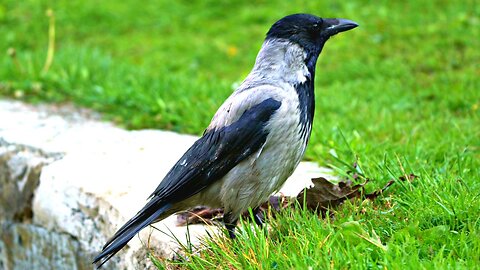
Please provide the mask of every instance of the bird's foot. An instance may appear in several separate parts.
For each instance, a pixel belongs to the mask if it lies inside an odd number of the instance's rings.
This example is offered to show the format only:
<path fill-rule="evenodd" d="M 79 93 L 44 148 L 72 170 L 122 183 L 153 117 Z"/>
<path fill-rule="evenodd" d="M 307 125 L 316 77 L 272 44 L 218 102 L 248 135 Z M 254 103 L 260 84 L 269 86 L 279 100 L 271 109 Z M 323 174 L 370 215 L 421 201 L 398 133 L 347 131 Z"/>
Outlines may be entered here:
<path fill-rule="evenodd" d="M 228 235 L 230 239 L 236 239 L 235 230 L 238 220 L 238 218 L 236 218 L 232 217 L 231 213 L 228 213 L 224 215 L 224 221 L 226 229 L 227 229 Z"/>

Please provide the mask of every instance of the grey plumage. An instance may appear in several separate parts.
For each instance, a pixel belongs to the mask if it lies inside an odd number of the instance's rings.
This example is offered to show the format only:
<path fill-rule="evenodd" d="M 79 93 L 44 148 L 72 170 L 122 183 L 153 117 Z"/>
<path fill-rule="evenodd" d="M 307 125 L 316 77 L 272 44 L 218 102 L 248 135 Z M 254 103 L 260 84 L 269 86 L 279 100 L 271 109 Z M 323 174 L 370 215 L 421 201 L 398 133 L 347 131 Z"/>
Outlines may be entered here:
<path fill-rule="evenodd" d="M 150 197 L 150 201 L 106 243 L 101 253 L 94 259 L 94 263 L 99 263 L 99 267 L 123 247 L 141 229 L 174 213 L 198 205 L 208 205 L 214 207 L 225 207 L 225 222 L 230 235 L 233 239 L 235 225 L 241 213 L 252 207 L 257 207 L 279 188 L 294 171 L 304 154 L 311 133 L 314 111 L 314 79 L 316 62 L 325 42 L 334 34 L 354 28 L 358 25 L 351 21 L 339 19 L 323 19 L 309 14 L 294 14 L 286 17 L 275 23 L 269 31 L 251 72 L 240 86 L 220 107 L 202 136 L 173 167 Z"/>

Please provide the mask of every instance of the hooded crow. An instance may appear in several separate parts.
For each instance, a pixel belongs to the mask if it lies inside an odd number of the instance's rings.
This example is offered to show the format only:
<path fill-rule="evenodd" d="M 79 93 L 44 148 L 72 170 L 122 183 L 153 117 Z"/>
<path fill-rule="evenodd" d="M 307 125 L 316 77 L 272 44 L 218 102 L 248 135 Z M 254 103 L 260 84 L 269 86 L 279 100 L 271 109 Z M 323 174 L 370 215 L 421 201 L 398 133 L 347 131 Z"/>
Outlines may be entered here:
<path fill-rule="evenodd" d="M 315 106 L 314 93 L 314 78 L 317 59 L 326 41 L 335 34 L 355 28 L 359 25 L 351 20 L 331 18 L 329 19 L 307 14 L 293 14 L 285 17 L 274 23 L 268 32 L 250 74 L 217 111 L 202 137 L 195 142 L 171 169 L 150 197 L 145 206 L 107 241 L 102 251 L 93 261 L 100 267 L 128 243 L 140 230 L 177 212 L 201 205 L 224 208 L 224 221 L 230 237 L 234 238 L 236 224 L 240 215 L 250 207 L 257 207 L 282 186 L 285 181 L 293 172 L 303 157 L 311 132 Z"/>

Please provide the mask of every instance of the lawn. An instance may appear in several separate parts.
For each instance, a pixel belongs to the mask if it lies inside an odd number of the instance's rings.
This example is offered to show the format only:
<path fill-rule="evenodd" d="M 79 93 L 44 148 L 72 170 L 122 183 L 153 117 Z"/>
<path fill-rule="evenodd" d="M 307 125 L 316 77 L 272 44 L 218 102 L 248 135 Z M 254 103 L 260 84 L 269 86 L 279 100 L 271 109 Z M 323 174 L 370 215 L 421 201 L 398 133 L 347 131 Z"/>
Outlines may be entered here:
<path fill-rule="evenodd" d="M 105 118 L 130 129 L 155 128 L 199 135 L 208 124 L 216 109 L 249 72 L 267 30 L 278 18 L 292 13 L 305 12 L 327 17 L 343 17 L 357 21 L 361 26 L 328 41 L 317 66 L 315 123 L 306 158 L 332 168 L 342 177 L 353 168 L 360 176 L 358 180 L 370 179 L 367 190 L 378 189 L 391 179 L 410 174 L 417 176 L 413 181 L 395 185 L 375 201 L 354 201 L 332 211 L 332 218 L 324 220 L 307 211 L 289 210 L 272 222 L 269 234 L 246 225 L 237 242 L 224 241 L 208 243 L 209 249 L 185 262 L 178 263 L 180 268 L 201 269 L 207 267 L 269 269 L 351 269 L 417 269 L 474 268 L 480 265 L 480 6 L 478 1 L 319 1 L 217 1 L 114 1 L 29 1 L 1 0 L 0 8 L 0 96 L 32 102 L 72 103 L 101 112 Z M 52 17 L 45 15 L 48 9 L 54 12 L 55 46 L 52 65 L 45 68 Z"/>

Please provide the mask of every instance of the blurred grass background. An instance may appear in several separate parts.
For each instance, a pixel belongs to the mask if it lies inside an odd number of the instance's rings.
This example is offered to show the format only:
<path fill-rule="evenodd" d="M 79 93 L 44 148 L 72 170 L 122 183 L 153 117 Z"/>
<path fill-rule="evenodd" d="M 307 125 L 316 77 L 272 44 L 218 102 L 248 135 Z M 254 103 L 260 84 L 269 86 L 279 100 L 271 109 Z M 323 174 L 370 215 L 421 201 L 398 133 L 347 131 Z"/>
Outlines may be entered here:
<path fill-rule="evenodd" d="M 359 165 L 355 170 L 364 178 L 371 178 L 369 189 L 373 189 L 400 175 L 414 173 L 419 176 L 410 186 L 403 186 L 393 191 L 397 197 L 387 198 L 369 209 L 376 213 L 368 218 L 355 214 L 356 206 L 346 207 L 343 214 L 323 232 L 320 228 L 306 239 L 324 239 L 331 229 L 343 222 L 358 221 L 370 230 L 376 231 L 384 242 L 393 237 L 394 233 L 413 224 L 421 231 L 439 226 L 447 226 L 432 237 L 435 249 L 422 257 L 407 257 L 415 253 L 415 247 L 428 248 L 430 244 L 414 239 L 401 255 L 410 260 L 428 260 L 420 266 L 471 265 L 479 262 L 480 214 L 480 4 L 475 0 L 459 1 L 428 0 L 420 1 L 187 1 L 30 1 L 1 0 L 0 8 L 0 96 L 32 102 L 72 103 L 99 111 L 105 118 L 130 129 L 155 128 L 200 135 L 208 124 L 216 109 L 250 71 L 267 29 L 279 18 L 292 13 L 311 13 L 324 17 L 343 17 L 359 22 L 360 28 L 334 37 L 327 43 L 317 65 L 316 88 L 316 114 L 312 136 L 306 158 L 336 169 L 339 174 L 346 174 L 356 160 Z M 55 16 L 55 52 L 52 65 L 46 73 L 42 71 L 47 56 L 49 19 L 45 14 L 50 8 Z M 375 211 L 388 203 L 397 216 L 383 215 Z M 346 261 L 356 259 L 345 253 L 343 257 L 331 257 L 351 267 Z M 378 258 L 356 254 L 375 266 Z M 300 251 L 292 242 L 292 251 Z"/>

